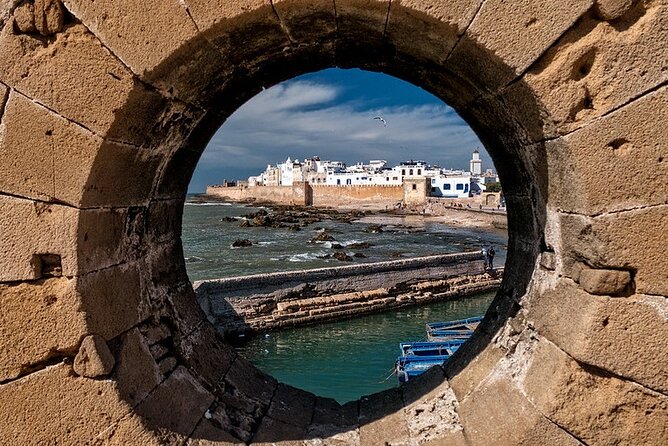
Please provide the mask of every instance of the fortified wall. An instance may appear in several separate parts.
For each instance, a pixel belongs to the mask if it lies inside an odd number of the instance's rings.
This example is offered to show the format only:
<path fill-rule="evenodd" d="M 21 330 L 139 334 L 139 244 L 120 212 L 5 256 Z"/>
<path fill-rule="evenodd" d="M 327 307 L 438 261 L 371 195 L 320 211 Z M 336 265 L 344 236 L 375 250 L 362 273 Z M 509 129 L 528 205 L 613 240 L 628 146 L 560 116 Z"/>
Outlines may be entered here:
<path fill-rule="evenodd" d="M 128 445 L 301 444 L 608 445 L 612 444 L 665 445 L 668 434 L 668 263 L 664 241 L 668 224 L 668 6 L 666 0 L 324 0 L 197 0 L 165 1 L 3 0 L 0 4 L 0 438 L 3 445 L 60 444 Z M 198 305 L 185 269 L 180 226 L 187 186 L 207 142 L 231 113 L 263 89 L 302 74 L 331 67 L 358 68 L 386 73 L 420 86 L 452 106 L 470 125 L 491 154 L 503 185 L 508 214 L 509 247 L 502 285 L 474 336 L 445 364 L 404 385 L 343 405 L 278 382 L 246 361 L 218 335 Z"/>
<path fill-rule="evenodd" d="M 460 297 L 497 289 L 501 281 L 499 274 L 485 274 L 482 252 L 452 254 L 365 264 L 200 281 L 193 284 L 197 299 L 208 319 L 223 336 L 233 338 L 241 334 L 349 318 L 404 307 Z"/>
<path fill-rule="evenodd" d="M 305 182 L 295 182 L 292 187 L 284 186 L 249 186 L 245 185 L 227 186 L 208 186 L 206 190 L 207 195 L 232 201 L 245 202 L 263 202 L 287 205 L 293 205 L 325 207 L 348 207 L 356 205 L 372 204 L 378 207 L 394 208 L 404 200 L 405 192 L 403 186 L 381 186 L 377 185 L 361 186 L 355 186 L 351 185 L 343 186 L 315 185 Z"/>

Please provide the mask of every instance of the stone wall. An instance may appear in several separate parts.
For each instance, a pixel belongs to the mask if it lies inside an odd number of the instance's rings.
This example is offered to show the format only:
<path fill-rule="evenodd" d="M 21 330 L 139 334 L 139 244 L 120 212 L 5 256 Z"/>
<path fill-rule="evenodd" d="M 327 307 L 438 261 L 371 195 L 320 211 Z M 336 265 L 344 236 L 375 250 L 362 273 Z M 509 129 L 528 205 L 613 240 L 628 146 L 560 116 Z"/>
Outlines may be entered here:
<path fill-rule="evenodd" d="M 393 208 L 404 200 L 404 189 L 400 186 L 338 186 L 316 185 L 303 183 L 295 183 L 293 187 L 281 186 L 258 186 L 254 187 L 242 186 L 227 187 L 221 186 L 207 186 L 206 194 L 213 197 L 243 202 L 251 201 L 273 203 L 287 205 L 311 205 L 319 207 L 348 207 L 356 205 L 371 204 L 378 208 Z"/>
<path fill-rule="evenodd" d="M 668 258 L 665 254 L 665 229 L 668 225 L 668 132 L 668 6 L 665 0 L 403 0 L 199 0 L 165 1 L 1 0 L 0 5 L 0 231 L 0 438 L 3 444 L 319 444 L 603 445 L 616 444 L 664 445 L 668 436 Z M 342 405 L 277 382 L 247 362 L 219 337 L 199 308 L 185 270 L 180 225 L 188 184 L 207 142 L 231 113 L 263 89 L 299 75 L 331 67 L 358 68 L 391 74 L 425 89 L 453 107 L 471 126 L 495 161 L 507 200 L 509 244 L 503 283 L 477 332 L 445 365 L 406 385 Z"/>
<path fill-rule="evenodd" d="M 500 276 L 485 274 L 481 252 L 455 254 L 291 272 L 277 273 L 195 282 L 194 287 L 198 301 L 212 323 L 225 336 L 232 336 L 249 331 L 259 331 L 313 323 L 328 320 L 342 319 L 406 306 L 459 297 L 473 293 L 496 289 L 500 283 Z"/>

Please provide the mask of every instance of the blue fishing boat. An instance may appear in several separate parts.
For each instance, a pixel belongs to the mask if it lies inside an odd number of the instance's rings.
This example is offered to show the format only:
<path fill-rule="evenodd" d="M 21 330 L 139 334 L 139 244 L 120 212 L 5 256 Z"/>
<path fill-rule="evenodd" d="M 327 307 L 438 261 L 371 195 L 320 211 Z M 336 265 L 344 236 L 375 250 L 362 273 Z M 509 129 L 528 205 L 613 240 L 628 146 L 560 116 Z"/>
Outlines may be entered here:
<path fill-rule="evenodd" d="M 423 373 L 434 366 L 443 364 L 449 357 L 448 355 L 428 356 L 418 356 L 410 355 L 408 356 L 399 356 L 396 361 L 395 368 L 399 382 L 402 383 Z"/>
<path fill-rule="evenodd" d="M 444 322 L 436 322 L 426 324 L 427 337 L 429 341 L 439 341 L 439 342 L 456 339 L 468 339 L 472 334 L 482 320 L 482 316 Z"/>
<path fill-rule="evenodd" d="M 426 323 L 427 342 L 406 342 L 400 343 L 401 356 L 395 362 L 395 371 L 400 383 L 405 382 L 414 377 L 419 375 L 435 365 L 441 365 L 451 357 L 464 342 L 469 339 L 483 318 L 483 316 L 443 322 Z"/>
<path fill-rule="evenodd" d="M 400 343 L 400 349 L 403 356 L 444 356 L 442 355 L 450 356 L 467 340 L 463 339 L 456 339 L 454 340 L 439 342 L 408 342 Z"/>

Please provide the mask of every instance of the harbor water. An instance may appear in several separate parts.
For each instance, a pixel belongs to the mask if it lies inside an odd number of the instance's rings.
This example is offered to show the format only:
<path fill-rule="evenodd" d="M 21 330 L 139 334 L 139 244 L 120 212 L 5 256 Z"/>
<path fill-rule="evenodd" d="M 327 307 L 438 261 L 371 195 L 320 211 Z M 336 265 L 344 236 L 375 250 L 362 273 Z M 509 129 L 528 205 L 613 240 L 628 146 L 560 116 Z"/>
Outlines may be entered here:
<path fill-rule="evenodd" d="M 189 203 L 185 205 L 182 237 L 187 270 L 191 281 L 287 270 L 297 270 L 350 264 L 326 256 L 336 251 L 332 244 L 370 243 L 367 249 L 346 250 L 351 255 L 360 251 L 366 257 L 353 259 L 355 263 L 476 250 L 492 244 L 497 252 L 496 265 L 501 266 L 505 260 L 507 237 L 503 231 L 470 227 L 452 227 L 428 217 L 375 214 L 348 223 L 332 220 L 316 222 L 296 232 L 283 228 L 257 227 L 240 227 L 244 215 L 254 212 L 259 208 L 229 203 Z M 239 347 L 239 352 L 261 369 L 283 382 L 344 403 L 397 385 L 396 376 L 391 376 L 399 342 L 425 340 L 425 323 L 463 318 L 484 314 L 493 297 L 493 292 L 481 295 L 342 321 L 262 334 Z M 310 240 L 324 228 L 337 240 L 314 243 Z M 232 248 L 236 239 L 250 239 L 254 245 L 241 248 Z M 369 233 L 370 224 L 382 224 L 382 232 Z M 230 216 L 235 221 L 224 221 Z"/>

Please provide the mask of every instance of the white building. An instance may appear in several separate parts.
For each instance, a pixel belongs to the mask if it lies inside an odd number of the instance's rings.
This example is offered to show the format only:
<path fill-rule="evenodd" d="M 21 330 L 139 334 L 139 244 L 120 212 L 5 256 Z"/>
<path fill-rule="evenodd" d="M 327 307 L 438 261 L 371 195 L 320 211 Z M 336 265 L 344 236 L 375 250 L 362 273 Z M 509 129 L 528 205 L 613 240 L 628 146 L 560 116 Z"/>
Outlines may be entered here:
<path fill-rule="evenodd" d="M 478 150 L 474 150 L 473 155 L 472 153 L 472 158 L 470 161 L 470 171 L 473 176 L 478 176 L 482 174 L 482 165 L 479 152 Z"/>
<path fill-rule="evenodd" d="M 431 196 L 446 198 L 469 198 L 471 191 L 471 175 L 451 176 L 441 174 L 431 178 Z"/>

